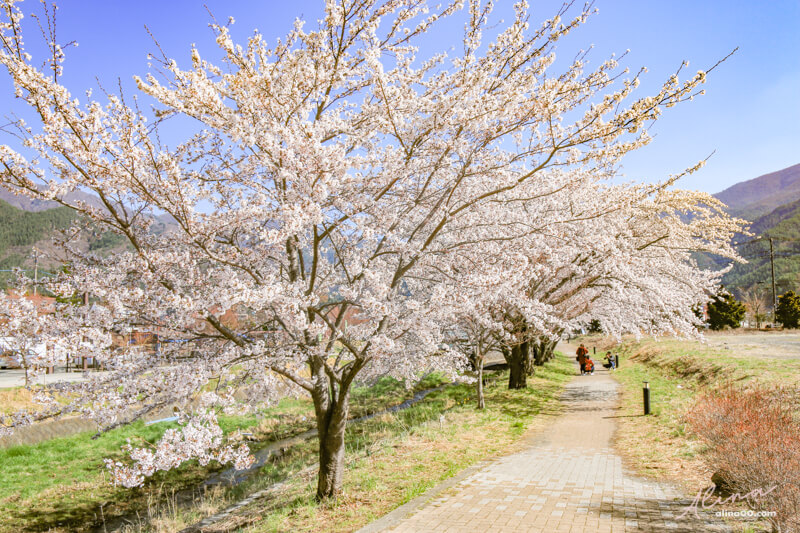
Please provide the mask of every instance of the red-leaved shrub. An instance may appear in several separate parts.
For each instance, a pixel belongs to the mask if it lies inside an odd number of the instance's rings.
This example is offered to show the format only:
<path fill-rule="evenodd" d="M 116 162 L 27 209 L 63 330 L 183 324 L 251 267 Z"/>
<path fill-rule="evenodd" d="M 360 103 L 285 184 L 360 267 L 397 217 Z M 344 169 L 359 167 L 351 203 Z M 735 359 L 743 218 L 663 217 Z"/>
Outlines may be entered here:
<path fill-rule="evenodd" d="M 709 460 L 712 466 L 724 479 L 730 492 L 744 495 L 758 490 L 767 495 L 746 500 L 753 510 L 776 512 L 775 516 L 769 519 L 775 531 L 800 533 L 800 422 L 797 417 L 800 407 L 800 396 L 797 390 L 756 386 L 745 389 L 728 386 L 702 396 L 687 416 L 690 427 L 709 445 Z"/>

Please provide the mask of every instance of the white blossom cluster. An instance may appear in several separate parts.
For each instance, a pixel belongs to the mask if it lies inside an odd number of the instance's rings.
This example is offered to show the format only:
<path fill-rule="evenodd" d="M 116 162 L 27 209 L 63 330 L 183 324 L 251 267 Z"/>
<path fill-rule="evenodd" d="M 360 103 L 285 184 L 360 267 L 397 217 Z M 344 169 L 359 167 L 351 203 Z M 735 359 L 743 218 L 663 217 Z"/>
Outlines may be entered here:
<path fill-rule="evenodd" d="M 140 486 L 146 477 L 152 476 L 156 471 L 167 471 L 173 469 L 190 460 L 197 460 L 199 464 L 204 466 L 214 460 L 222 464 L 232 463 L 236 469 L 245 469 L 252 465 L 254 459 L 245 443 L 235 448 L 231 445 L 223 445 L 223 433 L 217 422 L 214 411 L 202 411 L 185 421 L 180 429 L 168 429 L 153 449 L 132 447 L 130 441 L 125 447 L 133 461 L 130 465 L 109 459 L 105 460 L 106 467 L 110 472 L 113 482 L 129 488 Z"/>

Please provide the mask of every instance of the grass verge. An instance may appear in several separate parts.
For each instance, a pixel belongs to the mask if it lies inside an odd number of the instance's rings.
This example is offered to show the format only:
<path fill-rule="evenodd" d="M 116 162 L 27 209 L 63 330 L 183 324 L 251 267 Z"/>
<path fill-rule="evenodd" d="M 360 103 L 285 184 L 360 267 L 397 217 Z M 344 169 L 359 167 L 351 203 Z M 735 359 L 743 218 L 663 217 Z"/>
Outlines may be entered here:
<path fill-rule="evenodd" d="M 155 474 L 141 489 L 129 490 L 115 487 L 108 482 L 103 464 L 103 458 L 122 458 L 121 447 L 129 438 L 134 444 L 155 443 L 168 428 L 176 427 L 175 423 L 146 424 L 138 422 L 108 432 L 93 440 L 93 431 L 67 437 L 51 439 L 34 445 L 22 445 L 0 449 L 0 532 L 23 531 L 85 531 L 100 523 L 118 516 L 137 513 L 141 516 L 153 515 L 160 502 L 171 498 L 174 507 L 176 493 L 199 483 L 220 466 L 213 464 L 203 468 L 194 461 L 175 471 Z M 308 399 L 284 399 L 276 405 L 246 416 L 221 416 L 219 422 L 226 434 L 239 428 L 251 432 L 257 441 L 250 446 L 254 449 L 311 428 L 313 409 Z M 361 416 L 401 402 L 412 395 L 414 390 L 438 386 L 443 381 L 440 376 L 429 376 L 410 391 L 397 381 L 386 379 L 369 388 L 364 387 L 353 390 L 353 416 Z"/>
<path fill-rule="evenodd" d="M 314 500 L 316 485 L 316 443 L 312 440 L 294 447 L 281 457 L 264 466 L 256 479 L 227 491 L 199 496 L 190 508 L 166 504 L 155 510 L 148 521 L 130 526 L 129 531 L 176 531 L 240 500 L 247 494 L 281 483 L 279 487 L 215 525 L 214 530 L 259 532 L 284 531 L 319 531 L 342 532 L 355 530 L 421 494 L 438 483 L 480 460 L 514 451 L 523 441 L 523 437 L 533 424 L 558 411 L 558 397 L 564 385 L 574 374 L 573 364 L 565 356 L 558 356 L 555 360 L 536 370 L 536 376 L 528 380 L 528 389 L 509 391 L 506 386 L 507 372 L 491 376 L 486 389 L 486 410 L 476 411 L 474 387 L 469 385 L 454 385 L 435 392 L 410 408 L 349 426 L 347 433 L 347 466 L 342 497 L 334 503 L 319 506 Z"/>
<path fill-rule="evenodd" d="M 693 495 L 711 485 L 711 477 L 714 471 L 709 465 L 706 445 L 688 429 L 685 415 L 702 392 L 731 383 L 743 384 L 750 382 L 773 384 L 796 385 L 800 361 L 786 359 L 777 364 L 774 359 L 744 356 L 733 350 L 705 345 L 695 341 L 644 339 L 640 341 L 626 340 L 618 345 L 606 339 L 593 338 L 587 342 L 597 345 L 599 351 L 611 350 L 620 357 L 620 366 L 613 375 L 622 386 L 619 423 L 615 438 L 617 447 L 629 468 L 646 477 L 668 481 L 679 486 L 688 494 Z M 765 524 L 756 522 L 737 522 L 730 525 L 737 531 L 764 531 Z M 643 381 L 648 381 L 650 389 L 651 416 L 643 416 Z M 732 510 L 746 510 L 743 504 L 728 506 Z"/>
<path fill-rule="evenodd" d="M 708 486 L 711 473 L 701 457 L 702 443 L 687 432 L 684 414 L 693 403 L 698 386 L 690 381 L 636 361 L 625 355 L 620 355 L 620 369 L 614 371 L 614 376 L 622 386 L 620 417 L 615 438 L 617 448 L 627 460 L 628 465 L 640 474 L 652 478 L 667 479 L 682 486 L 689 494 Z M 643 381 L 648 381 L 650 389 L 651 416 L 643 416 Z"/>

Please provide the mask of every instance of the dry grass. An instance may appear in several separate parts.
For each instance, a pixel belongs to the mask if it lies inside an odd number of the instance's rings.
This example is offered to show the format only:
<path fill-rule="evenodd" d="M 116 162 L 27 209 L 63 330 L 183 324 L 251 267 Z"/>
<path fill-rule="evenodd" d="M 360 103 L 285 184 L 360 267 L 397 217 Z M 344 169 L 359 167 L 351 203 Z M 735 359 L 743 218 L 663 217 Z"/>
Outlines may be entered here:
<path fill-rule="evenodd" d="M 260 507 L 249 512 L 263 518 L 251 524 L 246 530 L 252 532 L 277 531 L 310 531 L 343 532 L 355 530 L 421 494 L 430 487 L 481 460 L 514 452 L 522 446 L 526 432 L 521 432 L 509 424 L 509 419 L 468 409 L 461 409 L 447 416 L 443 423 L 437 421 L 429 422 L 414 433 L 405 437 L 388 437 L 376 442 L 374 451 L 357 458 L 349 465 L 344 490 L 344 495 L 336 505 L 317 506 L 307 500 L 313 492 L 315 479 L 308 479 L 305 483 L 297 484 L 270 505 Z M 286 505 L 309 502 L 285 512 Z"/>
<path fill-rule="evenodd" d="M 709 385 L 713 386 L 734 381 L 756 381 L 766 383 L 778 383 L 786 385 L 797 385 L 800 381 L 800 351 L 796 357 L 779 356 L 773 357 L 763 355 L 773 350 L 778 354 L 783 348 L 770 346 L 769 342 L 779 334 L 763 333 L 764 344 L 730 345 L 719 345 L 718 335 L 712 334 L 708 336 L 709 343 L 678 339 L 644 339 L 637 341 L 632 338 L 625 338 L 621 344 L 605 341 L 610 346 L 635 360 L 664 370 L 677 376 L 695 381 L 702 385 Z"/>
<path fill-rule="evenodd" d="M 627 338 L 619 345 L 607 339 L 593 339 L 599 350 L 610 350 L 620 354 L 620 367 L 615 373 L 615 378 L 623 385 L 619 423 L 615 437 L 616 446 L 627 466 L 640 475 L 679 486 L 688 494 L 693 494 L 712 485 L 711 477 L 715 469 L 710 466 L 707 446 L 688 427 L 686 415 L 703 393 L 735 383 L 760 383 L 794 385 L 798 382 L 800 361 L 744 356 L 734 350 L 710 346 L 688 340 L 662 340 L 644 339 L 640 343 Z M 643 416 L 642 383 L 645 379 L 649 382 L 651 391 L 651 416 Z M 764 523 L 752 522 L 744 526 L 746 531 L 760 530 Z M 745 509 L 743 503 L 734 508 Z"/>
<path fill-rule="evenodd" d="M 704 445 L 686 430 L 685 414 L 693 403 L 696 393 L 712 384 L 743 378 L 743 372 L 732 363 L 712 356 L 713 352 L 699 343 L 690 341 L 644 339 L 638 343 L 629 337 L 619 344 L 610 339 L 599 338 L 592 341 L 604 352 L 609 349 L 620 356 L 620 367 L 613 376 L 622 384 L 620 417 L 615 438 L 616 446 L 629 468 L 646 477 L 669 481 L 691 494 L 709 485 L 712 473 L 700 455 Z M 642 381 L 649 381 L 651 398 L 651 416 L 643 416 Z"/>
<path fill-rule="evenodd" d="M 748 502 L 754 510 L 773 511 L 777 514 L 769 520 L 775 531 L 800 531 L 800 425 L 795 414 L 800 410 L 800 396 L 797 390 L 759 386 L 746 388 L 728 387 L 703 395 L 687 416 L 692 429 L 709 444 L 708 462 L 718 470 L 728 492 L 740 494 L 760 494 Z"/>
<path fill-rule="evenodd" d="M 352 531 L 413 498 L 444 479 L 482 459 L 513 451 L 535 419 L 556 410 L 558 394 L 573 374 L 570 361 L 562 357 L 537 372 L 526 391 L 508 391 L 502 375 L 487 387 L 487 410 L 476 412 L 473 386 L 451 386 L 433 393 L 411 408 L 351 425 L 348 429 L 348 463 L 343 497 L 333 505 L 318 506 L 314 501 L 317 450 L 315 440 L 297 444 L 262 468 L 258 477 L 232 489 L 217 489 L 193 496 L 189 505 L 170 488 L 195 483 L 204 474 L 199 467 L 171 474 L 137 491 L 114 489 L 105 482 L 97 461 L 118 451 L 120 438 L 146 433 L 152 441 L 163 428 L 139 426 L 117 430 L 93 442 L 83 435 L 0 451 L 0 460 L 6 459 L 1 484 L 8 488 L 0 502 L 5 518 L 0 520 L 0 531 L 43 530 L 62 531 L 84 530 L 132 510 L 139 514 L 124 532 L 178 531 L 241 500 L 250 493 L 284 482 L 281 490 L 271 490 L 268 496 L 214 526 L 215 530 L 280 531 Z M 247 423 L 252 432 L 269 440 L 301 430 L 309 414 L 309 404 L 301 401 L 285 401 L 264 419 Z M 359 410 L 369 412 L 410 394 L 403 388 L 380 384 L 359 400 Z"/>
<path fill-rule="evenodd" d="M 42 531 L 56 530 L 64 525 L 68 531 L 89 530 L 101 524 L 103 519 L 112 521 L 123 515 L 145 523 L 150 518 L 170 522 L 172 514 L 191 523 L 196 518 L 209 514 L 228 503 L 223 498 L 209 494 L 207 499 L 201 498 L 192 516 L 172 511 L 179 504 L 161 486 L 190 489 L 219 467 L 214 463 L 204 468 L 192 462 L 177 471 L 156 474 L 142 489 L 129 490 L 111 485 L 105 475 L 103 457 L 122 458 L 120 447 L 128 440 L 155 442 L 168 427 L 174 427 L 175 423 L 145 424 L 138 422 L 110 431 L 94 441 L 92 432 L 51 439 L 31 445 L 17 445 L 0 449 L 0 532 L 25 530 Z M 220 422 L 227 435 L 236 429 L 246 429 L 262 442 L 253 444 L 254 448 L 303 432 L 313 425 L 311 400 L 286 398 L 277 404 L 244 417 L 220 417 Z M 354 390 L 354 417 L 399 403 L 414 394 L 399 382 L 383 380 L 371 388 L 361 387 Z M 442 377 L 429 376 L 418 385 L 428 388 L 441 384 Z M 19 389 L 3 390 L 13 398 L 28 391 Z M 159 525 L 157 529 L 168 531 L 174 527 L 170 526 Z M 193 496 L 190 491 L 182 499 Z"/>
<path fill-rule="evenodd" d="M 198 500 L 193 507 L 182 510 L 182 517 L 165 514 L 175 531 L 195 523 L 205 516 L 226 508 L 250 493 L 267 490 L 257 500 L 202 531 L 245 531 L 253 533 L 272 531 L 317 531 L 344 532 L 358 529 L 478 461 L 512 452 L 520 448 L 527 434 L 543 426 L 558 410 L 558 395 L 573 373 L 570 361 L 562 357 L 542 369 L 537 369 L 537 376 L 529 380 L 529 389 L 509 392 L 505 382 L 507 375 L 492 380 L 486 389 L 487 410 L 476 412 L 473 386 L 454 386 L 433 393 L 422 402 L 406 410 L 380 416 L 348 428 L 347 466 L 342 496 L 334 503 L 319 505 L 314 500 L 316 485 L 316 444 L 312 440 L 294 447 L 278 460 L 265 466 L 261 474 L 262 478 L 229 494 Z M 151 527 L 141 531 L 170 531 L 155 520 Z M 265 489 L 277 481 L 284 483 L 278 488 Z"/>
<path fill-rule="evenodd" d="M 5 389 L 0 389 L 0 413 L 5 414 L 10 414 L 23 409 L 33 409 L 40 408 L 39 404 L 33 401 L 33 397 L 32 392 L 24 388 L 7 388 Z"/>
<path fill-rule="evenodd" d="M 661 378 L 630 361 L 623 358 L 620 369 L 614 375 L 623 385 L 620 414 L 615 439 L 615 446 L 622 456 L 626 466 L 639 474 L 653 479 L 668 480 L 692 495 L 702 488 L 707 487 L 712 473 L 699 454 L 703 447 L 699 441 L 686 434 L 684 414 L 692 404 L 694 391 L 688 387 L 679 389 L 675 381 Z M 650 382 L 651 392 L 652 416 L 643 417 L 642 394 L 642 382 L 645 378 Z"/>

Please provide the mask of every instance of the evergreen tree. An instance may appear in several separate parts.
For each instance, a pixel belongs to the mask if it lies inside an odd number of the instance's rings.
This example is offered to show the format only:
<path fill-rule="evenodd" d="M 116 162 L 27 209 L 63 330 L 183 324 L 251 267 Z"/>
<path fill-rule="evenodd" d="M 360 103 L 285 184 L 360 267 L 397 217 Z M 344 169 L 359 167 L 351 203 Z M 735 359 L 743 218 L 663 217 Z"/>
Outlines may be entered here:
<path fill-rule="evenodd" d="M 708 319 L 709 327 L 713 330 L 719 330 L 723 329 L 727 326 L 734 328 L 740 327 L 746 312 L 745 306 L 736 300 L 732 294 L 728 293 L 724 293 L 716 296 L 708 305 Z"/>
<path fill-rule="evenodd" d="M 599 320 L 597 319 L 592 319 L 588 326 L 588 332 L 591 333 L 602 333 L 603 331 L 602 326 Z"/>
<path fill-rule="evenodd" d="M 797 328 L 800 323 L 800 295 L 795 294 L 794 291 L 790 291 L 779 297 L 776 312 L 776 320 L 782 324 L 787 328 Z"/>

